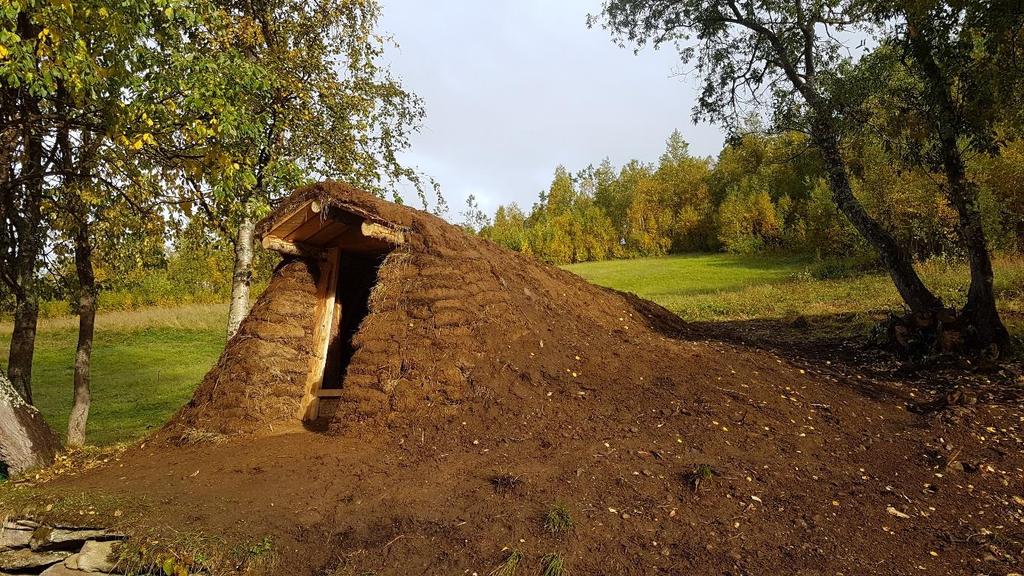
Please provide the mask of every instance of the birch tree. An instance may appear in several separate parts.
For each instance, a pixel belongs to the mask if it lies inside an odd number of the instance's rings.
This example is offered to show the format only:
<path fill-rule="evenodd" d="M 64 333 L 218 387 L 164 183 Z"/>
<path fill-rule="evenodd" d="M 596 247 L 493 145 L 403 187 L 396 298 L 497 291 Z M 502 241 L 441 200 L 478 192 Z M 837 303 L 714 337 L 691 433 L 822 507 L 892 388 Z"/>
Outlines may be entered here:
<path fill-rule="evenodd" d="M 999 2 L 953 0 L 871 4 L 880 29 L 884 31 L 883 42 L 864 73 L 879 83 L 875 105 L 890 110 L 885 128 L 903 156 L 937 176 L 938 186 L 958 216 L 958 233 L 968 259 L 971 277 L 963 313 L 971 329 L 968 339 L 976 348 L 993 348 L 997 352 L 1009 345 L 1009 336 L 996 307 L 990 247 L 981 212 L 978 183 L 969 175 L 968 164 L 973 157 L 996 157 L 1013 138 L 1000 124 L 1012 124 L 1019 119 L 1021 94 L 1024 90 L 1024 5 L 1018 0 Z"/>
<path fill-rule="evenodd" d="M 424 114 L 419 100 L 400 86 L 379 61 L 387 41 L 375 31 L 380 9 L 374 0 L 335 2 L 331 0 L 224 0 L 218 4 L 226 22 L 211 46 L 213 53 L 235 58 L 232 67 L 221 64 L 180 79 L 191 87 L 178 108 L 185 116 L 196 119 L 179 137 L 176 143 L 193 152 L 168 154 L 183 170 L 182 198 L 218 233 L 233 240 L 235 257 L 227 333 L 233 334 L 248 308 L 252 269 L 254 224 L 276 200 L 312 178 L 338 178 L 383 196 L 391 183 L 403 178 L 419 184 L 417 173 L 401 164 L 396 154 L 408 146 L 408 137 Z M 195 154 L 195 143 L 201 144 L 201 154 Z"/>
<path fill-rule="evenodd" d="M 621 43 L 676 45 L 684 62 L 693 64 L 704 82 L 693 116 L 731 125 L 752 110 L 768 114 L 779 129 L 796 129 L 808 134 L 821 155 L 833 201 L 876 251 L 905 303 L 913 312 L 930 313 L 942 307 L 941 301 L 927 288 L 914 268 L 911 252 L 869 213 L 854 194 L 843 153 L 845 91 L 852 88 L 841 83 L 841 71 L 850 64 L 849 35 L 868 20 L 860 2 L 851 0 L 800 1 L 770 0 L 612 0 L 604 4 L 602 15 L 593 21 L 604 24 Z"/>

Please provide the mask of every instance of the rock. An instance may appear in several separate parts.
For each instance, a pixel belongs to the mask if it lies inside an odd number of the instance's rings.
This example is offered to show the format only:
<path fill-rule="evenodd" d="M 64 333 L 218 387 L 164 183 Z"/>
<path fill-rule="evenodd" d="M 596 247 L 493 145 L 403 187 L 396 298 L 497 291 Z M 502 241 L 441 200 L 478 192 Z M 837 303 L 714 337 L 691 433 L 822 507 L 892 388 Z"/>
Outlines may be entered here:
<path fill-rule="evenodd" d="M 0 531 L 0 552 L 21 548 L 28 546 L 31 539 L 32 531 L 27 529 L 18 529 L 5 525 Z"/>
<path fill-rule="evenodd" d="M 39 523 L 32 520 L 25 519 L 21 519 L 13 522 L 5 524 L 6 527 L 10 527 L 14 529 L 34 529 L 39 527 L 41 525 Z"/>
<path fill-rule="evenodd" d="M 75 549 L 88 540 L 111 538 L 106 531 L 101 529 L 73 529 L 53 528 L 43 526 L 34 531 L 30 545 L 33 550 L 41 551 L 46 550 Z"/>
<path fill-rule="evenodd" d="M 43 552 L 37 552 L 26 549 L 4 552 L 0 553 L 0 570 L 11 571 L 23 571 L 34 569 L 43 568 L 61 562 L 70 555 L 70 553 L 57 551 Z"/>
<path fill-rule="evenodd" d="M 83 546 L 80 552 L 76 555 L 75 564 L 76 562 L 78 570 L 85 572 L 102 573 L 109 573 L 115 568 L 115 564 L 109 560 L 112 553 L 115 542 L 111 541 L 102 542 L 92 541 L 88 541 Z"/>
<path fill-rule="evenodd" d="M 64 564 L 56 564 L 42 572 L 40 576 L 88 576 L 89 573 L 84 572 L 66 567 Z"/>

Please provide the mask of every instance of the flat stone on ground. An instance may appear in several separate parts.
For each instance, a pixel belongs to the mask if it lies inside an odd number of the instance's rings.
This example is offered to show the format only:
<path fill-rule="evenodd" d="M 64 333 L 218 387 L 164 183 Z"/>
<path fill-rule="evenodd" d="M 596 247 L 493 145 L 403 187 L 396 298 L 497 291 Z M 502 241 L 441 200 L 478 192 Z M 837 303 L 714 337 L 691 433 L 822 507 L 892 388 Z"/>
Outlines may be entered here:
<path fill-rule="evenodd" d="M 36 552 L 25 549 L 0 553 L 0 570 L 15 571 L 44 567 L 61 562 L 71 554 L 67 552 Z"/>
<path fill-rule="evenodd" d="M 21 548 L 28 546 L 32 534 L 32 530 L 18 529 L 12 529 L 6 526 L 0 530 L 0 552 Z"/>
<path fill-rule="evenodd" d="M 69 529 L 41 527 L 35 531 L 30 544 L 33 550 L 72 549 L 89 540 L 108 537 L 105 531 L 100 529 Z"/>
<path fill-rule="evenodd" d="M 40 576 L 88 576 L 90 573 L 85 572 L 68 568 L 63 564 L 56 564 L 42 572 Z"/>
<path fill-rule="evenodd" d="M 114 563 L 108 560 L 112 553 L 115 542 L 108 541 L 104 542 L 89 541 L 84 544 L 80 552 L 75 555 L 74 563 L 80 571 L 105 574 L 111 572 L 115 567 Z"/>

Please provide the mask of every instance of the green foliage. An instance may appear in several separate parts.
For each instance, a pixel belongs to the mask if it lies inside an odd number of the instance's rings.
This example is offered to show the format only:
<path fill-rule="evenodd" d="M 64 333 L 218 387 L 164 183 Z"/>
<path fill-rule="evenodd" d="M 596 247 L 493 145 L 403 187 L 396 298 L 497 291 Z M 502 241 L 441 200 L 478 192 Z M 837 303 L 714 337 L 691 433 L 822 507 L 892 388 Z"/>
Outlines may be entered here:
<path fill-rule="evenodd" d="M 176 73 L 167 75 L 165 91 L 185 83 L 186 89 L 177 102 L 178 113 L 191 121 L 163 144 L 172 149 L 191 150 L 190 155 L 175 157 L 171 165 L 185 177 L 179 189 L 188 212 L 215 229 L 230 234 L 233 221 L 264 215 L 271 202 L 310 179 L 336 178 L 383 196 L 395 180 L 408 179 L 424 194 L 418 174 L 399 163 L 396 153 L 408 146 L 408 136 L 424 115 L 419 99 L 404 90 L 380 62 L 387 40 L 375 32 L 380 6 L 373 0 L 357 0 L 352 2 L 279 0 L 259 3 L 220 1 L 217 18 L 211 19 L 204 41 L 209 52 L 197 70 L 194 62 L 182 62 Z"/>
<path fill-rule="evenodd" d="M 607 160 L 573 175 L 564 167 L 557 167 L 552 183 L 527 216 L 515 205 L 498 207 L 492 224 L 481 229 L 482 235 L 508 248 L 532 255 L 550 263 L 568 263 L 636 256 L 664 255 L 672 251 L 705 249 L 713 240 L 713 211 L 707 179 L 710 168 L 710 161 L 689 156 L 688 145 L 677 131 L 668 140 L 665 153 L 656 167 L 636 162 L 627 163 L 618 174 Z"/>
<path fill-rule="evenodd" d="M 175 243 L 169 248 L 161 244 L 144 249 L 137 246 L 122 253 L 135 254 L 134 258 L 111 260 L 105 257 L 95 264 L 98 285 L 101 291 L 98 296 L 98 309 L 102 311 L 127 311 L 153 306 L 172 306 L 188 304 L 208 304 L 225 302 L 231 293 L 232 253 L 229 241 L 194 224 L 180 232 Z M 75 283 L 54 283 L 48 288 L 49 298 L 40 303 L 40 318 L 52 318 L 66 316 L 72 313 Z M 259 250 L 255 253 L 253 281 L 257 294 L 268 282 L 279 257 L 270 252 Z M 55 265 L 56 270 L 65 277 L 74 277 L 73 263 L 65 259 Z M 0 319 L 6 310 L 0 307 Z"/>
<path fill-rule="evenodd" d="M 829 257 L 817 260 L 806 268 L 806 275 L 816 280 L 832 280 L 857 277 L 866 273 L 879 271 L 880 266 L 876 259 L 865 255 L 855 255 L 846 257 Z"/>
<path fill-rule="evenodd" d="M 469 232 L 473 233 L 477 233 L 490 226 L 490 221 L 486 214 L 480 208 L 475 196 L 471 194 L 467 198 L 466 202 L 467 206 L 466 210 L 462 213 L 463 219 L 462 227 Z"/>
<path fill-rule="evenodd" d="M 217 359 L 225 343 L 226 308 L 221 304 L 148 309 L 138 311 L 101 313 L 98 318 L 92 369 L 94 379 L 92 387 L 93 400 L 89 424 L 90 442 L 99 445 L 139 439 L 167 420 L 191 395 L 196 385 Z M 75 354 L 77 318 L 41 320 L 35 355 L 34 383 L 36 405 L 55 430 L 65 430 L 73 391 L 67 382 L 68 367 L 73 364 Z M 9 346 L 9 324 L 0 323 L 0 348 Z M 6 358 L 0 358 L 0 364 L 5 364 Z"/>
<path fill-rule="evenodd" d="M 526 216 L 522 210 L 516 203 L 505 206 L 498 206 L 491 226 L 480 229 L 481 234 L 496 243 L 509 249 L 520 252 L 525 252 L 528 248 L 528 239 L 526 225 Z"/>
<path fill-rule="evenodd" d="M 236 570 L 244 571 L 270 567 L 274 562 L 274 547 L 272 537 L 265 536 L 257 540 L 251 540 L 234 546 L 231 551 Z"/>
<path fill-rule="evenodd" d="M 820 158 L 803 134 L 790 132 L 774 135 L 751 132 L 730 140 L 714 162 L 690 156 L 679 134 L 673 133 L 657 166 L 630 161 L 617 172 L 607 160 L 573 175 L 564 168 L 557 169 L 552 184 L 527 216 L 515 204 L 498 208 L 492 223 L 479 228 L 480 234 L 501 245 L 558 264 L 618 258 L 662 256 L 670 253 L 719 250 L 740 254 L 778 253 L 813 254 L 820 258 L 850 257 L 869 259 L 875 253 L 836 207 Z M 956 230 L 957 216 L 933 178 L 924 168 L 902 162 L 882 138 L 864 134 L 847 144 L 854 192 L 869 212 L 919 259 L 964 255 Z M 1015 183 L 1024 166 L 1024 142 L 1009 143 L 1000 157 L 977 157 L 968 168 L 980 183 L 979 206 L 988 237 L 1001 249 L 1018 249 L 1024 236 L 1024 197 Z"/>
<path fill-rule="evenodd" d="M 696 492 L 708 487 L 714 478 L 719 475 L 711 465 L 705 463 L 696 465 L 691 470 L 683 475 L 683 480 L 687 487 Z"/>
<path fill-rule="evenodd" d="M 380 60 L 389 41 L 375 31 L 380 9 L 375 0 L 345 2 L 284 0 L 254 3 L 229 0 L 13 0 L 0 6 L 0 76 L 4 83 L 0 155 L 4 170 L 19 178 L 3 181 L 0 238 L 3 271 L 14 270 L 15 255 L 32 252 L 20 244 L 45 236 L 49 261 L 35 263 L 34 283 L 5 274 L 0 294 L 0 309 L 11 309 L 14 294 L 25 300 L 19 282 L 43 303 L 44 313 L 67 312 L 65 302 L 79 291 L 71 239 L 84 237 L 90 247 L 101 306 L 116 308 L 225 299 L 225 263 L 238 222 L 265 214 L 271 202 L 310 179 L 338 178 L 384 196 L 396 179 L 408 179 L 424 194 L 418 174 L 402 165 L 397 158 L 423 114 L 420 101 L 402 87 Z M 38 199 L 39 213 L 23 208 L 22 197 Z M 257 262 L 257 283 L 269 268 L 267 262 Z M 33 144 L 27 133 L 36 137 L 32 155 L 14 153 Z"/>

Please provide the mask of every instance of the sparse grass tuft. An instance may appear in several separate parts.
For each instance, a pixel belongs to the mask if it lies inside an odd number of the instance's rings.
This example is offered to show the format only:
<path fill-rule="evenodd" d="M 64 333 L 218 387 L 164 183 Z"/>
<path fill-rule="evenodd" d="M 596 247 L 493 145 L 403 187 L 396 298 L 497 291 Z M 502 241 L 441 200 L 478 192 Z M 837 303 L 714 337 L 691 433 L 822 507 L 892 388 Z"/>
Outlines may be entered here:
<path fill-rule="evenodd" d="M 276 573 L 277 556 L 272 539 L 268 536 L 231 545 L 221 537 L 195 531 L 175 532 L 167 537 L 161 537 L 154 531 L 132 534 L 130 539 L 115 547 L 113 559 L 118 573 L 133 574 L 164 574 L 168 575 L 189 574 L 263 574 Z"/>
<path fill-rule="evenodd" d="M 275 562 L 275 554 L 272 540 L 269 536 L 265 536 L 261 539 L 249 541 L 238 545 L 232 549 L 231 554 L 235 561 L 235 570 L 240 571 L 271 567 Z"/>
<path fill-rule="evenodd" d="M 546 531 L 555 536 L 559 536 L 569 532 L 574 528 L 574 522 L 572 518 L 571 513 L 567 506 L 561 503 L 555 503 L 547 513 L 544 519 L 544 527 Z"/>
<path fill-rule="evenodd" d="M 228 439 L 223 435 L 213 432 L 201 430 L 194 428 L 187 428 L 177 439 L 178 446 L 192 446 L 202 444 L 220 444 Z"/>
<path fill-rule="evenodd" d="M 523 554 L 517 550 L 511 550 L 507 557 L 496 567 L 489 573 L 489 576 L 514 576 L 516 573 L 523 558 Z"/>
<path fill-rule="evenodd" d="M 523 480 L 521 476 L 506 472 L 502 472 L 491 477 L 490 482 L 496 492 L 502 494 L 513 492 L 522 484 Z"/>
<path fill-rule="evenodd" d="M 132 535 L 130 539 L 115 546 L 112 558 L 118 573 L 133 574 L 172 574 L 209 573 L 214 571 L 225 544 L 221 538 L 200 532 L 188 530 L 174 533 L 169 539 L 157 539 L 153 532 L 147 535 L 141 533 Z"/>
<path fill-rule="evenodd" d="M 542 576 L 565 576 L 567 573 L 564 557 L 558 553 L 549 553 L 542 558 Z"/>
<path fill-rule="evenodd" d="M 698 492 L 703 488 L 707 487 L 718 474 L 712 466 L 708 464 L 699 464 L 694 466 L 693 470 L 684 474 L 683 477 L 684 483 L 694 492 Z"/>

